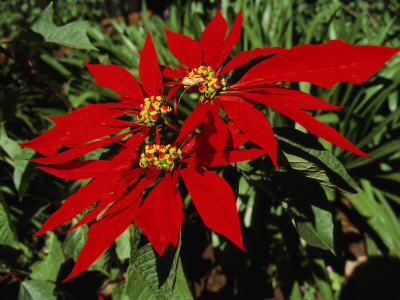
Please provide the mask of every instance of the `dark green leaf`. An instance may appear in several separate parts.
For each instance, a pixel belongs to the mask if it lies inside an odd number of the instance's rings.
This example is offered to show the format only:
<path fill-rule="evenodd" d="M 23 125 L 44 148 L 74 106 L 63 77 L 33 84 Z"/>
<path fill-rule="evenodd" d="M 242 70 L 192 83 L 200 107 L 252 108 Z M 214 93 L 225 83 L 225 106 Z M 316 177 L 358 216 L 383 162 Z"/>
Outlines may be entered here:
<path fill-rule="evenodd" d="M 150 300 L 151 299 L 157 300 L 166 299 L 170 299 L 174 288 L 175 278 L 176 280 L 180 248 L 180 241 L 174 249 L 167 249 L 161 258 L 155 251 L 142 233 L 140 228 L 135 227 L 134 237 L 132 245 L 131 260 L 128 270 L 126 292 L 130 299 Z"/>
<path fill-rule="evenodd" d="M 317 183 L 309 181 L 298 179 L 298 181 L 293 187 L 291 200 L 288 204 L 288 208 L 292 215 L 295 226 L 301 238 L 303 238 L 309 245 L 334 252 L 334 223 L 332 209 L 331 205 L 327 199 L 324 191 Z"/>
<path fill-rule="evenodd" d="M 334 226 L 332 218 L 332 214 L 330 211 L 322 209 L 311 204 L 311 208 L 315 218 L 314 222 L 306 220 L 296 222 L 297 228 L 299 234 L 309 245 L 332 251 L 334 254 Z"/>
<path fill-rule="evenodd" d="M 9 213 L 7 205 L 3 196 L 1 192 L 0 194 L 0 245 L 4 245 L 19 249 L 18 239 L 15 231 L 13 227 L 12 223 L 10 219 L 10 213 Z"/>
<path fill-rule="evenodd" d="M 19 193 L 22 198 L 29 184 L 30 180 L 30 176 L 32 173 L 33 168 L 26 159 L 32 158 L 35 153 L 33 149 L 26 148 L 22 148 L 21 152 L 15 160 L 14 170 L 13 175 L 13 180 L 15 187 Z"/>
<path fill-rule="evenodd" d="M 308 135 L 296 130 L 287 128 L 275 128 L 274 130 L 279 146 L 282 150 L 285 160 L 293 170 L 300 172 L 305 176 L 322 184 L 332 188 L 337 188 L 345 192 L 356 193 L 359 189 L 357 185 L 340 162 L 330 151 L 326 150 L 317 142 Z"/>
<path fill-rule="evenodd" d="M 35 22 L 31 28 L 35 32 L 41 34 L 44 38 L 46 42 L 56 43 L 57 44 L 73 48 L 82 49 L 90 49 L 97 50 L 91 43 L 86 35 L 87 23 L 83 21 L 75 21 L 60 27 L 55 25 L 52 20 L 53 16 L 53 6 L 52 1 L 43 12 L 39 19 Z"/>

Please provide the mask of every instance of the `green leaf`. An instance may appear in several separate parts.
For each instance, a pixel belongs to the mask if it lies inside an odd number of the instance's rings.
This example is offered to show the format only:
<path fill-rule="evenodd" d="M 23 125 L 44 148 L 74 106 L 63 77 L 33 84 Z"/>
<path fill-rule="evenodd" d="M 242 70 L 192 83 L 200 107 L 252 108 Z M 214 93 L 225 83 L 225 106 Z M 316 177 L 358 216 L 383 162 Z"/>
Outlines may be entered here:
<path fill-rule="evenodd" d="M 54 43 L 72 48 L 98 50 L 91 43 L 86 34 L 88 24 L 84 21 L 75 21 L 60 27 L 55 25 L 52 20 L 53 16 L 53 3 L 51 2 L 31 28 L 35 32 L 41 34 L 44 38 L 46 42 Z"/>
<path fill-rule="evenodd" d="M 313 222 L 306 220 L 296 222 L 296 226 L 299 234 L 309 245 L 323 249 L 329 250 L 334 254 L 334 226 L 332 218 L 332 214 L 330 211 L 322 209 L 311 204 L 311 208 L 315 218 Z"/>
<path fill-rule="evenodd" d="M 331 188 L 337 188 L 343 191 L 352 193 L 356 193 L 359 189 L 356 183 L 350 176 L 342 164 L 329 150 L 325 150 L 321 145 L 306 134 L 296 130 L 288 128 L 275 128 L 274 130 L 279 146 L 283 152 L 284 158 L 289 165 L 291 169 L 301 173 L 306 177 Z"/>
<path fill-rule="evenodd" d="M 64 253 L 69 255 L 75 260 L 76 260 L 79 253 L 83 247 L 85 243 L 88 229 L 87 225 L 83 225 L 67 233 L 64 241 L 63 246 Z M 76 219 L 73 220 L 73 225 L 77 223 Z"/>
<path fill-rule="evenodd" d="M 334 254 L 334 220 L 331 205 L 327 199 L 324 190 L 316 183 L 299 179 L 293 190 L 293 195 L 291 200 L 288 204 L 288 208 L 293 218 L 292 218 L 296 228 L 301 238 L 309 245 L 326 250 L 330 250 Z"/>
<path fill-rule="evenodd" d="M 194 299 L 188 285 L 183 269 L 181 262 L 182 261 L 179 261 L 178 266 L 175 285 L 172 295 L 171 299 L 174 300 L 189 300 Z"/>
<path fill-rule="evenodd" d="M 119 259 L 122 261 L 129 258 L 130 257 L 131 247 L 131 237 L 132 229 L 130 225 L 116 240 L 116 253 Z"/>
<path fill-rule="evenodd" d="M 19 156 L 21 152 L 21 148 L 16 141 L 15 141 L 7 136 L 7 133 L 5 128 L 4 123 L 2 123 L 0 129 L 0 146 L 9 157 L 14 160 L 15 159 Z"/>
<path fill-rule="evenodd" d="M 29 184 L 31 175 L 33 170 L 32 166 L 27 159 L 32 158 L 35 153 L 33 149 L 26 148 L 22 148 L 20 155 L 16 156 L 13 175 L 13 180 L 15 187 L 19 193 L 22 198 Z"/>
<path fill-rule="evenodd" d="M 131 260 L 128 268 L 127 281 L 125 287 L 125 293 L 131 300 L 153 300 L 170 299 L 174 288 L 177 272 L 181 242 L 173 249 L 168 248 L 161 257 L 154 251 L 151 245 L 147 240 L 139 227 L 135 227 L 134 238 L 132 244 Z"/>
<path fill-rule="evenodd" d="M 20 288 L 18 296 L 18 300 L 55 300 L 56 298 L 54 294 L 55 284 L 49 282 L 37 280 L 25 280 L 20 284 Z"/>
<path fill-rule="evenodd" d="M 0 245 L 4 245 L 12 247 L 16 249 L 20 248 L 15 230 L 14 230 L 10 216 L 9 209 L 1 192 L 0 195 Z"/>
<path fill-rule="evenodd" d="M 31 277 L 32 279 L 48 281 L 56 281 L 59 271 L 61 266 L 64 261 L 64 255 L 61 246 L 61 244 L 58 240 L 57 236 L 53 233 L 49 232 L 43 251 L 45 253 L 45 257 L 41 260 L 34 263 L 31 267 L 32 272 Z"/>
<path fill-rule="evenodd" d="M 88 226 L 85 224 L 79 227 L 68 233 L 64 242 L 63 247 L 64 253 L 70 255 L 76 261 L 77 257 L 79 253 L 82 249 L 86 241 L 88 229 Z M 108 276 L 111 268 L 112 256 L 112 252 L 109 247 L 87 270 L 90 271 L 99 271 Z M 73 225 L 77 223 L 76 219 L 74 219 Z"/>

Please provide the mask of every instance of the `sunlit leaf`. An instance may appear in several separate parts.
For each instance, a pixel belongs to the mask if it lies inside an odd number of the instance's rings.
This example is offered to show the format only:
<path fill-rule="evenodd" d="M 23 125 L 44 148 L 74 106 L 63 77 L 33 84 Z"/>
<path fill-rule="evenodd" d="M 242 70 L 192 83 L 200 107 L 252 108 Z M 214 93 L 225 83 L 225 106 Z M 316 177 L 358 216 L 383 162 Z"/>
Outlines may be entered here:
<path fill-rule="evenodd" d="M 44 38 L 46 42 L 54 43 L 65 46 L 73 48 L 82 49 L 88 49 L 97 50 L 91 43 L 86 35 L 87 23 L 83 21 L 78 20 L 65 25 L 60 27 L 55 25 L 52 20 L 53 16 L 53 6 L 52 1 L 43 12 L 39 19 L 35 22 L 31 28 L 35 32 L 41 34 Z"/>
<path fill-rule="evenodd" d="M 329 150 L 325 150 L 320 144 L 308 136 L 308 135 L 296 130 L 287 128 L 275 128 L 275 134 L 279 145 L 283 152 L 285 158 L 291 168 L 296 171 L 300 172 L 306 177 L 332 188 L 337 188 L 344 191 L 352 193 L 356 193 L 358 189 L 357 185 L 340 162 Z"/>

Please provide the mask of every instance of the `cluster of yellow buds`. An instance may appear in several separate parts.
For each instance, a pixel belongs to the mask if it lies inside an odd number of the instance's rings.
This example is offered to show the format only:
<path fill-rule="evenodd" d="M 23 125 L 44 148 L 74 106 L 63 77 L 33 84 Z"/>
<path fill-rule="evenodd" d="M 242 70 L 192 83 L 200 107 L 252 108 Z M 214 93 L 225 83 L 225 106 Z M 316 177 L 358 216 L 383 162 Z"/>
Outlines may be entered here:
<path fill-rule="evenodd" d="M 175 161 L 181 158 L 182 154 L 181 150 L 176 147 L 171 147 L 171 144 L 165 145 L 151 144 L 147 144 L 144 149 L 144 152 L 142 152 L 139 164 L 141 167 L 145 169 L 149 167 L 155 167 L 159 169 L 159 170 L 172 171 L 175 165 Z"/>
<path fill-rule="evenodd" d="M 137 119 L 142 123 L 150 127 L 154 126 L 160 118 L 163 118 L 165 114 L 171 110 L 171 109 L 162 97 L 158 96 L 152 96 L 149 98 L 145 98 L 144 103 L 140 105 L 141 110 L 139 114 L 137 115 Z"/>
<path fill-rule="evenodd" d="M 219 79 L 216 73 L 210 66 L 206 67 L 201 65 L 199 68 L 195 68 L 191 70 L 187 76 L 182 79 L 182 84 L 187 87 L 194 86 L 198 86 L 198 89 L 201 94 L 200 97 L 200 101 L 203 101 L 205 99 L 212 99 L 216 95 L 217 91 L 222 90 L 222 91 L 226 90 L 227 83 L 225 78 Z"/>

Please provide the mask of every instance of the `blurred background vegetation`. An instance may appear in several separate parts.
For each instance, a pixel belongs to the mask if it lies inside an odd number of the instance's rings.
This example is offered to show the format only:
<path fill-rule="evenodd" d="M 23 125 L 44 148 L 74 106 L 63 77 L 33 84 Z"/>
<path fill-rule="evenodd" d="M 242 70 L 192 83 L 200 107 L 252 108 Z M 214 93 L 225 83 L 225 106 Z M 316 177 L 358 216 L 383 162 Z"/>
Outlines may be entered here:
<path fill-rule="evenodd" d="M 178 63 L 168 49 L 163 27 L 198 38 L 219 7 L 231 27 L 234 17 L 241 8 L 244 16 L 241 39 L 231 53 L 272 45 L 287 47 L 307 43 L 322 43 L 334 38 L 360 45 L 400 46 L 400 2 L 396 0 L 377 1 L 299 0 L 173 1 L 77 0 L 53 1 L 54 23 L 59 26 L 84 19 L 79 25 L 91 41 L 80 49 L 44 42 L 43 37 L 30 29 L 50 2 L 45 0 L 7 0 L 0 2 L 0 237 L 0 293 L 6 299 L 98 299 L 98 294 L 107 299 L 146 299 L 133 293 L 139 288 L 130 282 L 128 269 L 133 229 L 128 229 L 87 271 L 66 283 L 62 284 L 85 240 L 86 226 L 64 235 L 72 223 L 64 224 L 52 232 L 36 237 L 31 237 L 46 219 L 82 182 L 60 180 L 37 169 L 25 159 L 35 156 L 34 151 L 21 148 L 17 143 L 32 139 L 54 126 L 46 117 L 63 115 L 84 104 L 112 101 L 113 91 L 97 86 L 84 65 L 84 60 L 92 63 L 117 64 L 126 68 L 136 76 L 139 58 L 137 50 L 142 48 L 147 30 L 151 32 L 161 64 L 172 65 Z M 364 296 L 356 299 L 385 299 L 385 292 L 399 286 L 398 259 L 400 255 L 400 170 L 400 94 L 400 55 L 396 55 L 375 75 L 362 85 L 341 83 L 328 90 L 302 82 L 291 86 L 347 108 L 339 111 L 315 111 L 315 117 L 334 127 L 358 147 L 373 156 L 373 160 L 351 154 L 320 140 L 324 147 L 334 153 L 353 179 L 343 170 L 340 184 L 332 184 L 334 178 L 312 159 L 300 154 L 309 151 L 299 143 L 291 144 L 286 139 L 288 130 L 302 139 L 301 128 L 275 112 L 264 109 L 280 140 L 281 170 L 274 170 L 266 159 L 231 166 L 223 171 L 236 191 L 246 252 L 240 251 L 220 236 L 207 231 L 188 200 L 184 200 L 188 217 L 184 225 L 181 257 L 183 269 L 190 291 L 174 294 L 174 299 L 340 299 L 354 299 L 357 282 L 363 282 Z M 181 101 L 182 120 L 193 109 L 194 101 Z M 355 265 L 364 261 L 376 264 L 350 277 Z M 390 275 L 377 276 L 389 271 L 384 266 L 393 266 Z M 379 285 L 377 298 L 370 289 Z M 348 282 L 340 296 L 344 281 Z"/>

